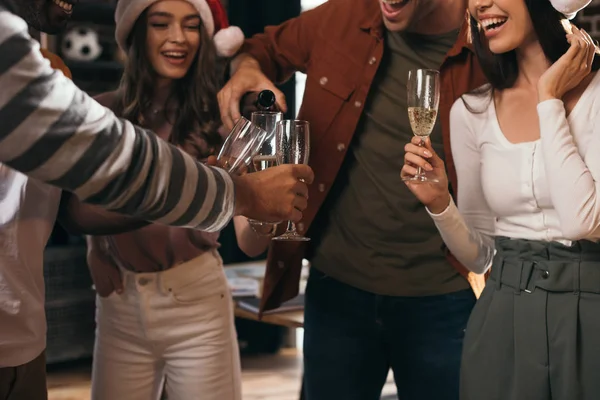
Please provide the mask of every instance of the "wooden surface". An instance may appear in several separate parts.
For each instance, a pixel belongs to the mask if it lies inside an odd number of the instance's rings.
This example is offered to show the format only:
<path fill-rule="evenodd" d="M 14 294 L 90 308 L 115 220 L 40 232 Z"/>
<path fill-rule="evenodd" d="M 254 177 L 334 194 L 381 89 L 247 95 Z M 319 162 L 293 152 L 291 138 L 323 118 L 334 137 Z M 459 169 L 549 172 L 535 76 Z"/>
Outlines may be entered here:
<path fill-rule="evenodd" d="M 276 355 L 254 356 L 242 356 L 242 386 L 243 400 L 298 400 L 298 395 L 302 374 L 302 350 L 290 349 L 285 349 Z M 90 400 L 90 388 L 91 366 L 90 361 L 76 363 L 58 368 L 50 368 L 48 375 L 49 400 Z M 396 390 L 391 372 L 383 391 L 384 396 L 393 394 Z M 128 400 L 126 399 L 114 399 L 118 400 Z"/>
<path fill-rule="evenodd" d="M 259 321 L 271 324 L 278 325 L 290 328 L 303 328 L 304 320 L 304 310 L 299 310 L 297 311 L 293 311 L 285 312 L 263 315 L 263 318 Z M 236 306 L 235 313 L 236 317 L 238 317 L 258 321 L 258 317 L 257 314 L 247 311 Z"/>

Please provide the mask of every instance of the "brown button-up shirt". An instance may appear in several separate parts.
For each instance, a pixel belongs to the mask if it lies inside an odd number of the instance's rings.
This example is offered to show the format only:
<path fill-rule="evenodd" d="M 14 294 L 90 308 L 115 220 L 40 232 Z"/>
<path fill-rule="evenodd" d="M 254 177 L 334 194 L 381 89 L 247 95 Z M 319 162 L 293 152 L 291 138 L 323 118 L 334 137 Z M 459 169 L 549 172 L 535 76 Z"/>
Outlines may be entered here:
<path fill-rule="evenodd" d="M 264 73 L 273 81 L 279 83 L 289 79 L 294 72 L 299 71 L 307 74 L 304 98 L 298 118 L 311 122 L 311 145 L 310 164 L 315 173 L 315 183 L 309 187 L 309 206 L 297 226 L 302 233 L 307 231 L 324 201 L 339 171 L 356 129 L 374 78 L 381 61 L 384 49 L 383 21 L 378 1 L 372 0 L 329 0 L 328 2 L 280 25 L 266 28 L 264 33 L 247 40 L 242 51 L 251 55 L 259 62 Z M 465 19 L 457 41 L 446 57 L 441 68 L 441 96 L 439 113 L 443 136 L 447 170 L 454 194 L 458 190 L 449 137 L 449 115 L 451 107 L 459 96 L 484 84 L 485 80 L 470 46 L 468 38 L 468 20 Z M 281 303 L 297 295 L 302 260 L 306 246 L 305 242 L 275 242 L 270 246 L 261 307 L 262 311 L 277 308 Z M 469 272 L 448 253 L 451 263 L 467 278 Z"/>

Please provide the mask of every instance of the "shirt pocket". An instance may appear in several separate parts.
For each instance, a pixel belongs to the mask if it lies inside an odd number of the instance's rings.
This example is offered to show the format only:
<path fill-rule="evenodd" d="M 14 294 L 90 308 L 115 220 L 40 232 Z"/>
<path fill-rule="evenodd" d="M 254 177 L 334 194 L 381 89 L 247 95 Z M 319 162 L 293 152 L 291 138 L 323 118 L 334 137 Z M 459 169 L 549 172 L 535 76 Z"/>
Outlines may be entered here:
<path fill-rule="evenodd" d="M 348 102 L 355 90 L 355 84 L 348 80 L 336 65 L 337 64 L 329 60 L 335 54 L 330 54 L 328 58 L 313 62 L 307 74 L 305 90 L 302 106 L 300 112 L 301 118 L 310 121 L 312 131 L 317 134 L 319 138 L 329 131 L 334 121 L 340 114 L 342 107 Z"/>

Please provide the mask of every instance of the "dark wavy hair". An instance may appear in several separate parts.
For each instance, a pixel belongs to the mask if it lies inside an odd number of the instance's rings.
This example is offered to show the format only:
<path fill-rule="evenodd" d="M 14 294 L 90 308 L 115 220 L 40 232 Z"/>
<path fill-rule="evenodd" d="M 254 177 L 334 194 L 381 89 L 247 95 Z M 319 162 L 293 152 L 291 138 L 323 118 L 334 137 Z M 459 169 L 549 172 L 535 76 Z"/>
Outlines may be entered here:
<path fill-rule="evenodd" d="M 210 155 L 221 145 L 222 140 L 218 132 L 221 122 L 217 99 L 217 93 L 223 84 L 225 64 L 218 59 L 215 46 L 203 24 L 200 24 L 200 44 L 197 57 L 184 77 L 174 81 L 170 95 L 166 104 L 176 104 L 175 110 L 163 110 L 167 119 L 173 126 L 169 142 L 182 147 L 186 143 L 194 143 L 192 135 L 197 135 L 207 143 L 208 149 L 207 154 L 200 154 L 200 159 Z M 115 104 L 115 111 L 119 116 L 141 125 L 145 125 L 144 116 L 151 106 L 156 74 L 146 52 L 147 28 L 147 10 L 139 16 L 128 39 L 129 50 L 124 72 L 117 93 L 117 100 Z M 204 153 L 207 149 L 201 149 Z"/>
<path fill-rule="evenodd" d="M 494 90 L 502 90 L 513 86 L 519 74 L 516 50 L 500 54 L 495 54 L 491 52 L 482 30 L 474 17 L 470 15 L 470 34 L 476 56 L 489 84 L 471 94 L 493 94 Z M 542 49 L 547 59 L 552 63 L 556 62 L 560 57 L 566 53 L 570 46 L 566 38 L 566 32 L 563 22 L 565 16 L 553 8 L 549 0 L 524 0 L 532 21 L 533 27 Z M 591 67 L 594 72 L 600 69 L 600 58 L 596 56 Z"/>

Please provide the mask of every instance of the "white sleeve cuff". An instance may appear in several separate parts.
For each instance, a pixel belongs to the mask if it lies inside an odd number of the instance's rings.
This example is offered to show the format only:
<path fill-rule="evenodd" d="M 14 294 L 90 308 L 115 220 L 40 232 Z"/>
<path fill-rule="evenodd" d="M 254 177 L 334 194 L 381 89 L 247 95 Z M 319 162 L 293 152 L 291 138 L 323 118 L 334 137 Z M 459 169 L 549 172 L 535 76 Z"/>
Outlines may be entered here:
<path fill-rule="evenodd" d="M 444 209 L 441 213 L 437 214 L 432 213 L 427 207 L 425 207 L 428 213 L 434 221 L 442 221 L 453 217 L 458 211 L 457 207 L 456 206 L 452 197 L 451 196 L 449 205 Z"/>

